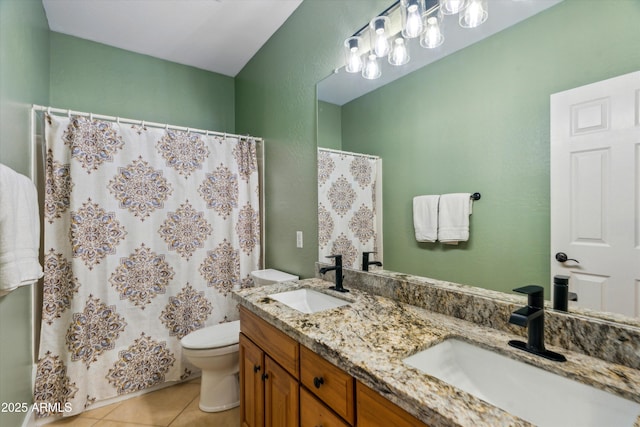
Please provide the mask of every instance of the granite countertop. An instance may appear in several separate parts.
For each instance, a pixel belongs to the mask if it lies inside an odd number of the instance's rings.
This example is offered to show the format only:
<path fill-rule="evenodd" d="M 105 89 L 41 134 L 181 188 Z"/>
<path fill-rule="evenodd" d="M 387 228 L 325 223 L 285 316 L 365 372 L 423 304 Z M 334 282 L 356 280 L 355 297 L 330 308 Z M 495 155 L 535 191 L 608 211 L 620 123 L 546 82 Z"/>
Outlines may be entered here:
<path fill-rule="evenodd" d="M 604 390 L 610 391 L 628 399 L 640 402 L 637 388 L 640 383 L 640 371 L 553 346 L 546 346 L 551 350 L 564 354 L 569 361 L 562 363 L 553 362 L 509 347 L 507 341 L 521 337 L 354 289 L 337 297 L 351 301 L 350 305 L 306 315 L 267 297 L 271 294 L 302 288 L 310 288 L 336 295 L 327 289 L 332 283 L 319 279 L 306 279 L 301 281 L 280 283 L 264 287 L 246 288 L 234 292 L 234 298 L 242 305 L 305 346 L 311 349 L 432 427 L 449 426 L 530 426 L 531 424 L 444 382 L 423 373 L 403 363 L 404 358 L 450 338 L 458 338 Z"/>

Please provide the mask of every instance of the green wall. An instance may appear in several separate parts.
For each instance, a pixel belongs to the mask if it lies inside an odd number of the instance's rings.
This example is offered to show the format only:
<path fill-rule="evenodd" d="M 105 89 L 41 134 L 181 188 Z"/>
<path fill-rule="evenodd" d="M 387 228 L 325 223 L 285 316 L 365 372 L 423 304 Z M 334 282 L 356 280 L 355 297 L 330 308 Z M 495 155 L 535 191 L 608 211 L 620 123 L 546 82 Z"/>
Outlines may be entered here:
<path fill-rule="evenodd" d="M 521 23 L 343 106 L 343 150 L 380 155 L 383 159 L 384 231 L 384 262 L 388 269 L 509 292 L 517 286 L 534 283 L 548 286 L 550 280 L 549 157 L 549 98 L 550 94 L 640 69 L 640 0 L 585 1 L 567 0 Z M 416 195 L 477 191 L 482 193 L 482 199 L 474 204 L 469 242 L 454 246 L 416 242 L 413 234 L 412 199 Z"/>
<path fill-rule="evenodd" d="M 48 103 L 49 91 L 48 79 L 49 71 L 49 58 L 48 27 L 41 0 L 0 0 L 0 162 L 25 175 L 29 174 L 30 155 L 29 150 L 29 112 L 32 103 Z M 22 287 L 0 299 L 0 402 L 31 403 L 31 393 L 32 354 L 31 333 L 31 287 Z M 26 414 L 17 412 L 11 413 L 0 411 L 0 426 L 19 426 Z"/>
<path fill-rule="evenodd" d="M 318 100 L 317 111 L 318 122 L 317 127 L 317 143 L 318 147 L 340 150 L 342 149 L 342 107 L 337 105 Z"/>
<path fill-rule="evenodd" d="M 51 90 L 50 105 L 56 107 L 170 124 L 226 132 L 235 132 L 234 79 L 226 76 L 81 39 L 74 37 L 51 32 L 51 70 L 50 74 Z"/>
<path fill-rule="evenodd" d="M 236 77 L 236 125 L 238 133 L 248 133 L 265 137 L 266 259 L 267 267 L 280 269 L 306 277 L 314 276 L 314 263 L 318 256 L 317 243 L 316 112 L 316 83 L 343 64 L 342 41 L 388 5 L 390 0 L 305 0 L 294 13 L 251 60 Z M 295 231 L 304 231 L 304 248 L 296 249 Z"/>

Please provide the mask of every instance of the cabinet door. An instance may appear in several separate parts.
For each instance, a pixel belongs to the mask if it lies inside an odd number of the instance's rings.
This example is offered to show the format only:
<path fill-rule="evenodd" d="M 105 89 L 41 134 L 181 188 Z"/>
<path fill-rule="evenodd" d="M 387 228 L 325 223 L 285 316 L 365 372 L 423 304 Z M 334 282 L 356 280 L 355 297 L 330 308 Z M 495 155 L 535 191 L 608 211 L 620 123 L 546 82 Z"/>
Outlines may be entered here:
<path fill-rule="evenodd" d="M 299 343 L 245 308 L 240 306 L 240 325 L 241 331 L 290 374 L 297 379 L 298 377 L 299 355 Z"/>
<path fill-rule="evenodd" d="M 335 412 L 351 424 L 355 422 L 354 399 L 354 380 L 350 375 L 335 366 L 304 346 L 300 346 L 300 377 L 301 383 L 305 386 L 322 401 Z"/>
<path fill-rule="evenodd" d="M 244 335 L 241 332 L 239 340 L 240 374 L 241 396 L 240 402 L 241 422 L 242 427 L 264 427 L 264 387 L 262 376 L 265 371 L 263 351 Z"/>
<path fill-rule="evenodd" d="M 327 407 L 302 386 L 300 389 L 300 420 L 301 427 L 316 427 L 320 426 L 325 427 L 349 427 L 349 425 L 342 420 Z"/>
<path fill-rule="evenodd" d="M 282 368 L 268 356 L 265 356 L 265 372 L 266 376 L 265 387 L 265 427 L 297 427 L 299 424 L 299 386 L 297 380 L 291 376 Z"/>
<path fill-rule="evenodd" d="M 391 426 L 398 427 L 427 427 L 426 425 L 403 409 L 383 397 L 368 387 L 359 382 L 356 382 L 357 425 L 365 427 L 387 427 Z"/>

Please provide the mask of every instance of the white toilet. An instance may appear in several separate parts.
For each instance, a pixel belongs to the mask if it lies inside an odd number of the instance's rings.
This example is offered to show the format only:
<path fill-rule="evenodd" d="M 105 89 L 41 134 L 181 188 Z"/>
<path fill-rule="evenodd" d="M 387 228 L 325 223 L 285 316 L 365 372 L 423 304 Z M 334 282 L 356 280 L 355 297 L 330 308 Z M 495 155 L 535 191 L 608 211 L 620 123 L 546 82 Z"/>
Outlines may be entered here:
<path fill-rule="evenodd" d="M 263 270 L 259 270 L 251 272 L 251 276 L 252 276 L 255 286 L 263 286 L 268 285 L 279 282 L 283 282 L 287 281 L 298 280 L 300 276 L 297 276 L 281 271 L 273 269 L 267 269 Z"/>
<path fill-rule="evenodd" d="M 234 321 L 202 328 L 183 337 L 181 341 L 184 356 L 194 365 L 202 370 L 199 408 L 204 412 L 219 412 L 239 406 L 239 344 L 240 322 Z M 261 286 L 285 281 L 296 280 L 300 277 L 272 269 L 255 271 L 251 273 L 255 286 Z"/>
<path fill-rule="evenodd" d="M 202 370 L 199 408 L 204 412 L 218 412 L 233 408 L 239 405 L 239 340 L 240 324 L 239 320 L 234 322 L 223 323 L 203 328 L 193 332 L 182 338 L 181 342 L 184 357 L 191 363 Z"/>

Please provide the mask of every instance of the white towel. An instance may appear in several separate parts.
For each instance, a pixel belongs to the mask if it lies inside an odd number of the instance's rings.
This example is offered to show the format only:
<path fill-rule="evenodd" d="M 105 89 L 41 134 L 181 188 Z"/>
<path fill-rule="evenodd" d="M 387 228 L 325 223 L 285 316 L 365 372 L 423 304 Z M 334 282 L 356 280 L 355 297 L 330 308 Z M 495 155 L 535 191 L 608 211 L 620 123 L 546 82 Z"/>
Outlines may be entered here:
<path fill-rule="evenodd" d="M 19 287 L 35 283 L 44 274 L 38 260 L 39 250 L 40 226 L 36 187 L 30 179 L 16 172 L 4 165 L 0 164 L 0 297 Z"/>
<path fill-rule="evenodd" d="M 440 197 L 438 216 L 438 240 L 444 243 L 451 244 L 457 244 L 461 241 L 467 241 L 469 238 L 469 216 L 472 212 L 472 201 L 470 193 L 454 193 L 452 194 L 445 194 Z"/>
<path fill-rule="evenodd" d="M 415 237 L 418 242 L 435 242 L 437 239 L 438 231 L 438 205 L 440 197 L 439 195 L 425 195 L 415 197 L 413 198 L 413 217 L 415 233 Z"/>

